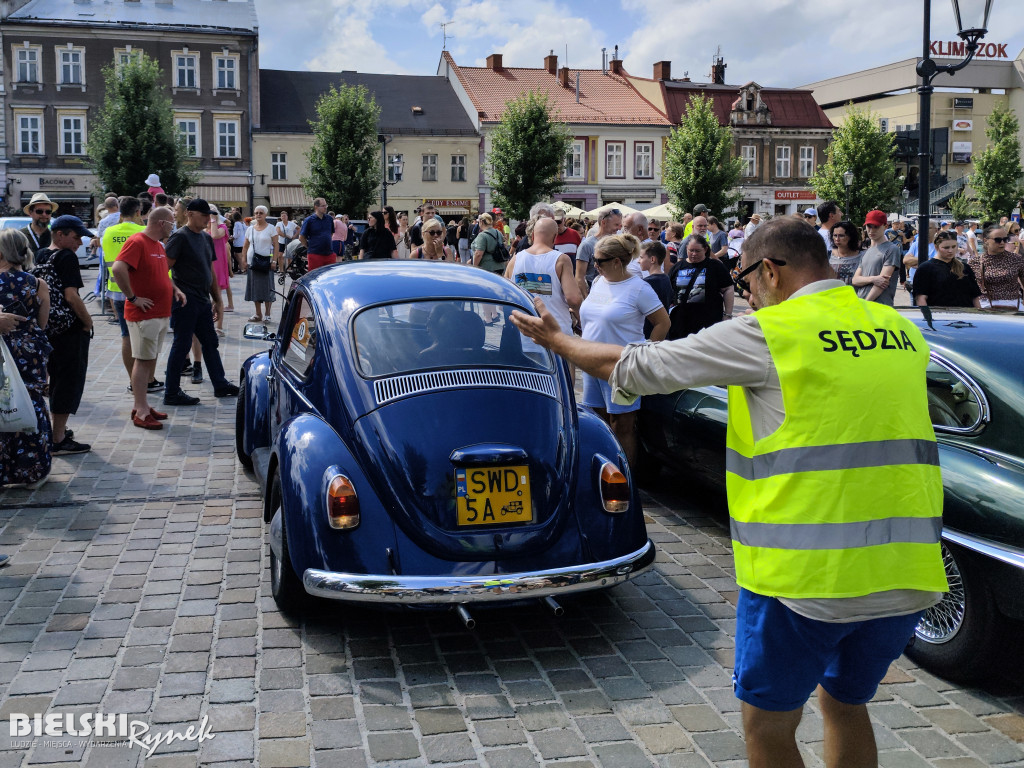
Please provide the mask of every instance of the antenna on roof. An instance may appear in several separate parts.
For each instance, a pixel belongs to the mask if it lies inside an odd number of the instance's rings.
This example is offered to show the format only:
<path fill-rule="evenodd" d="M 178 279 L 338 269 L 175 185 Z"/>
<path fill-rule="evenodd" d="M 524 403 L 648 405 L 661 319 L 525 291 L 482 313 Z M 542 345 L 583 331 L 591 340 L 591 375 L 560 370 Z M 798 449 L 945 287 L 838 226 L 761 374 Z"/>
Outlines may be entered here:
<path fill-rule="evenodd" d="M 449 36 L 446 30 L 447 26 L 454 24 L 454 20 L 449 20 L 451 21 L 439 23 L 440 28 L 441 26 L 443 37 L 443 45 L 442 50 L 446 50 L 447 39 L 454 38 L 454 35 Z"/>
<path fill-rule="evenodd" d="M 565 67 L 569 68 L 568 67 L 569 65 L 568 58 L 568 46 L 566 42 L 565 47 Z"/>

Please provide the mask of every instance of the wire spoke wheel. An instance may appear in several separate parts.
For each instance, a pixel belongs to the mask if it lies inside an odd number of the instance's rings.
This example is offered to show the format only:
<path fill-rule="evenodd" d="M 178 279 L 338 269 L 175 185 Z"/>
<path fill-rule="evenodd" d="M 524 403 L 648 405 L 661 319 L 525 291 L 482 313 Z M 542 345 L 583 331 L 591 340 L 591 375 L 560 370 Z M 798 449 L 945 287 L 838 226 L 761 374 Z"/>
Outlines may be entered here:
<path fill-rule="evenodd" d="M 941 602 L 926 611 L 916 627 L 916 634 L 919 640 L 934 644 L 946 643 L 955 637 L 962 627 L 965 619 L 966 595 L 962 574 L 949 549 L 943 543 L 942 548 L 943 562 L 949 585 L 949 592 L 945 594 Z"/>

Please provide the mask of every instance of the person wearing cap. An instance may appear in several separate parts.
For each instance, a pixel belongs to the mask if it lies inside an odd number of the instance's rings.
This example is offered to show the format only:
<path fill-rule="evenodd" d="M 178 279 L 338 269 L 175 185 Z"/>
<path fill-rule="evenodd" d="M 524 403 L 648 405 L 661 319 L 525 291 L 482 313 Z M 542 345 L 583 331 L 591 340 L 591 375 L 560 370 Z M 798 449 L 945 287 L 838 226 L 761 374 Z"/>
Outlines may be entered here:
<path fill-rule="evenodd" d="M 557 234 L 554 240 L 554 249 L 569 256 L 571 265 L 575 265 L 576 255 L 582 240 L 578 232 L 566 226 L 565 219 L 565 211 L 558 209 L 554 209 L 554 219 L 557 225 Z"/>
<path fill-rule="evenodd" d="M 898 280 L 893 278 L 903 260 L 902 250 L 900 246 L 886 240 L 884 234 L 887 224 L 887 216 L 884 211 L 874 209 L 866 215 L 864 226 L 871 244 L 862 256 L 860 265 L 853 276 L 851 284 L 857 291 L 859 297 L 871 301 L 893 306 Z"/>
<path fill-rule="evenodd" d="M 806 221 L 812 226 L 817 226 L 818 213 L 817 209 L 813 207 L 809 207 L 803 211 L 803 216 Z"/>
<path fill-rule="evenodd" d="M 53 221 L 51 229 L 52 242 L 50 249 L 44 249 L 36 255 L 36 266 L 50 265 L 57 276 L 63 289 L 64 300 L 74 313 L 74 320 L 66 332 L 49 335 L 52 349 L 48 365 L 50 380 L 50 408 L 54 442 L 51 453 L 55 455 L 83 453 L 91 449 L 90 445 L 75 441 L 65 430 L 69 416 L 76 413 L 83 395 L 86 379 L 90 341 L 93 331 L 93 320 L 78 291 L 84 286 L 76 253 L 82 242 L 82 237 L 92 235 L 79 218 L 71 215 L 62 215 Z"/>
<path fill-rule="evenodd" d="M 21 230 L 29 240 L 29 247 L 33 254 L 45 248 L 49 248 L 51 244 L 51 234 L 50 227 L 51 219 L 58 209 L 58 205 L 49 199 L 46 194 L 41 192 L 33 195 L 30 201 L 23 209 L 26 215 L 31 216 L 32 220 L 29 225 Z"/>
<path fill-rule="evenodd" d="M 744 228 L 744 238 L 749 238 L 753 233 L 761 224 L 761 218 L 759 214 L 755 213 L 751 215 L 750 219 Z"/>
<path fill-rule="evenodd" d="M 694 206 L 692 214 L 689 220 L 684 220 L 685 229 L 684 227 L 683 240 L 684 240 L 692 234 L 693 230 L 694 222 L 697 217 L 706 217 L 709 209 L 702 202 Z"/>
<path fill-rule="evenodd" d="M 956 257 L 966 264 L 969 259 L 974 253 L 970 247 L 970 242 L 965 230 L 966 221 L 957 221 L 954 226 L 956 235 L 957 247 Z"/>
<path fill-rule="evenodd" d="M 213 271 L 214 243 L 206 231 L 211 213 L 211 208 L 205 199 L 195 198 L 186 205 L 186 224 L 174 232 L 167 240 L 166 253 L 173 274 L 174 284 L 185 295 L 185 301 L 175 303 L 171 314 L 174 336 L 167 363 L 164 405 L 190 406 L 199 404 L 199 398 L 188 395 L 181 390 L 180 381 L 183 367 L 192 345 L 193 334 L 202 346 L 202 359 L 206 364 L 216 397 L 237 396 L 239 389 L 227 379 L 218 349 L 219 341 L 214 322 L 223 312 L 223 303 L 219 285 Z"/>
<path fill-rule="evenodd" d="M 151 200 L 156 201 L 156 194 L 166 194 L 161 185 L 160 177 L 155 173 L 151 173 L 145 181 L 147 188 L 147 193 L 151 196 Z"/>

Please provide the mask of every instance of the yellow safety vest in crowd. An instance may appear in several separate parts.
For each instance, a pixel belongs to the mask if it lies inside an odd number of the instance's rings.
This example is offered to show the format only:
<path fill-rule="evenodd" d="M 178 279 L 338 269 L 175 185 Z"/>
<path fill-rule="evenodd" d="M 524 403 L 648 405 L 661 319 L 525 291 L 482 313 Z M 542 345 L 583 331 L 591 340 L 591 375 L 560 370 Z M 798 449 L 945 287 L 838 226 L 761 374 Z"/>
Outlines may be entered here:
<path fill-rule="evenodd" d="M 112 265 L 121 251 L 125 243 L 132 235 L 145 229 L 145 227 L 130 221 L 114 224 L 107 227 L 101 241 L 104 261 L 107 267 L 108 278 L 107 283 L 107 290 L 117 293 L 122 292 L 113 277 L 112 270 Z"/>
<path fill-rule="evenodd" d="M 946 591 L 947 585 L 939 547 L 943 493 L 937 446 L 927 406 L 925 375 L 930 354 L 920 330 L 892 308 L 859 299 L 852 287 L 844 286 L 784 301 L 756 312 L 780 380 L 785 412 L 784 423 L 773 433 L 755 442 L 745 392 L 738 386 L 729 389 L 727 452 L 727 483 L 737 583 L 757 594 L 800 599 L 852 597 L 897 589 Z"/>

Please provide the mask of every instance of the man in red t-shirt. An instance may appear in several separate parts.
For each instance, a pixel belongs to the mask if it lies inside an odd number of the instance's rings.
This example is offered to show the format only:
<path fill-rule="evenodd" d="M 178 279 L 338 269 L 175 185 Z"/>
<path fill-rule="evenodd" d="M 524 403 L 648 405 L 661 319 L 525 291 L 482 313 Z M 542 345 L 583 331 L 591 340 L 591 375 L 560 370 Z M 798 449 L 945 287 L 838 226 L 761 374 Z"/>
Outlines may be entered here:
<path fill-rule="evenodd" d="M 157 357 L 168 329 L 171 313 L 172 299 L 185 303 L 185 295 L 171 282 L 167 257 L 162 242 L 170 233 L 173 223 L 173 213 L 167 207 L 156 207 L 151 210 L 146 228 L 132 236 L 126 241 L 112 268 L 112 274 L 125 297 L 125 318 L 128 326 L 133 358 L 132 391 L 134 397 L 133 422 L 137 427 L 153 430 L 162 429 L 161 421 L 168 415 L 150 408 L 147 397 L 147 385 L 154 375 Z"/>
<path fill-rule="evenodd" d="M 570 261 L 575 264 L 577 252 L 582 240 L 578 232 L 565 226 L 565 212 L 556 208 L 555 213 L 555 220 L 558 226 L 558 232 L 554 240 L 554 249 L 566 254 L 570 257 Z"/>

